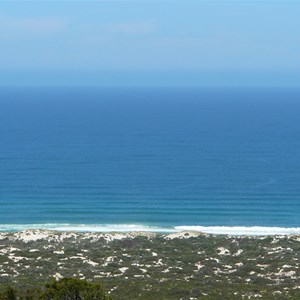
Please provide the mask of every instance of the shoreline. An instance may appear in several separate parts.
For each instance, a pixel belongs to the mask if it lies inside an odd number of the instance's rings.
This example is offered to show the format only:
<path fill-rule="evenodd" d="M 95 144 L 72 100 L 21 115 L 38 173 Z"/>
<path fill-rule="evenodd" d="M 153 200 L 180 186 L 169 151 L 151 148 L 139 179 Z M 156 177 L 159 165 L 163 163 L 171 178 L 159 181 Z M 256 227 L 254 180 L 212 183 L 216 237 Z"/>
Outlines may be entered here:
<path fill-rule="evenodd" d="M 133 239 L 140 237 L 153 238 L 158 237 L 162 237 L 168 239 L 183 238 L 187 238 L 203 236 L 209 236 L 209 234 L 199 232 L 189 231 L 185 231 L 173 233 L 144 232 L 137 232 L 139 231 L 131 232 L 84 232 L 64 231 L 60 231 L 40 229 L 28 229 L 23 231 L 15 232 L 0 232 L 0 241 L 5 239 L 9 236 L 11 240 L 16 240 L 26 242 L 31 242 L 44 240 L 48 240 L 52 241 L 57 240 L 62 241 L 69 238 L 99 239 L 103 239 L 108 242 L 110 242 L 114 240 Z"/>
<path fill-rule="evenodd" d="M 55 242 L 70 238 L 81 239 L 102 239 L 108 242 L 116 240 L 120 240 L 133 239 L 143 237 L 150 239 L 153 238 L 162 238 L 167 240 L 178 239 L 185 239 L 203 237 L 220 239 L 239 239 L 262 240 L 270 238 L 273 239 L 291 239 L 300 242 L 300 234 L 275 234 L 269 235 L 225 234 L 214 234 L 205 232 L 186 230 L 170 233 L 142 231 L 122 232 L 116 232 L 80 231 L 66 231 L 43 229 L 27 229 L 22 231 L 6 232 L 0 231 L 0 242 L 7 239 L 28 243 L 39 241 L 44 241 Z"/>
<path fill-rule="evenodd" d="M 237 236 L 271 236 L 282 235 L 287 236 L 300 235 L 300 227 L 280 227 L 276 226 L 272 227 L 260 226 L 176 226 L 170 227 L 129 224 L 107 224 L 103 225 L 83 224 L 52 224 L 0 224 L 0 233 L 15 233 L 29 230 L 34 231 L 36 230 L 41 231 L 65 232 L 84 233 L 99 233 L 112 234 L 116 233 L 123 234 L 147 233 L 168 235 L 169 234 L 179 234 L 183 232 L 192 232 L 202 234 Z"/>

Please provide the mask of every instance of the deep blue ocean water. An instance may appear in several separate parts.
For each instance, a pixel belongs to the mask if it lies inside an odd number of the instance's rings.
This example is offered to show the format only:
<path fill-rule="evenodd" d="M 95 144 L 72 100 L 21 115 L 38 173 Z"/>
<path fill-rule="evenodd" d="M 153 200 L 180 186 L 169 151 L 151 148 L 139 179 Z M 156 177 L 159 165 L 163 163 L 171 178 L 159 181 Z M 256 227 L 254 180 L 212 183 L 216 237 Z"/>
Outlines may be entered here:
<path fill-rule="evenodd" d="M 74 228 L 101 230 L 146 229 L 148 225 L 151 230 L 168 230 L 178 226 L 228 226 L 300 227 L 300 90 L 292 89 L 203 89 L 123 88 L 117 89 L 99 88 L 0 88 L 0 230 L 15 230 L 32 227 L 41 228 Z"/>

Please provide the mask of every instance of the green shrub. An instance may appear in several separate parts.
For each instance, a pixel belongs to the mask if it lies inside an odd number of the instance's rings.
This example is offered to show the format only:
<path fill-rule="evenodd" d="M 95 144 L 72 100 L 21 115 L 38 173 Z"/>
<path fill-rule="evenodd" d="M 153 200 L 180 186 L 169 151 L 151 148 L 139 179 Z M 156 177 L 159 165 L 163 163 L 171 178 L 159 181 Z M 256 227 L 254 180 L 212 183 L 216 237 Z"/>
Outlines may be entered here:
<path fill-rule="evenodd" d="M 53 280 L 42 287 L 37 287 L 29 289 L 16 289 L 10 286 L 0 288 L 0 300 L 111 300 L 111 297 L 105 292 L 102 284 L 98 282 L 90 282 L 86 280 L 82 280 L 73 278 L 67 278 L 57 281 Z"/>
<path fill-rule="evenodd" d="M 7 286 L 4 291 L 0 298 L 0 299 L 7 300 L 17 300 L 17 294 L 15 289 L 10 286 Z"/>
<path fill-rule="evenodd" d="M 53 280 L 53 281 L 45 285 L 45 289 L 42 295 L 42 299 L 47 300 L 108 300 L 112 299 L 105 293 L 102 283 L 97 283 L 91 282 L 74 278 L 66 278 L 58 281 Z"/>

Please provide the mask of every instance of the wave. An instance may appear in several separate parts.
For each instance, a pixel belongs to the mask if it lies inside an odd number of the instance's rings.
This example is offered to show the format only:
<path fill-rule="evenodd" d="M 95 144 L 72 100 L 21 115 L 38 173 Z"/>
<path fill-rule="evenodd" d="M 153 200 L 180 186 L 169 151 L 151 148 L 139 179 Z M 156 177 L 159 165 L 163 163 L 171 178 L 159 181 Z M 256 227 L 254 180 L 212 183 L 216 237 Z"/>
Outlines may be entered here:
<path fill-rule="evenodd" d="M 293 228 L 281 227 L 245 226 L 183 226 L 166 227 L 162 226 L 152 226 L 136 224 L 73 224 L 50 223 L 46 224 L 0 224 L 0 232 L 15 232 L 30 229 L 36 229 L 60 231 L 87 232 L 102 232 L 106 233 L 111 232 L 143 232 L 166 233 L 173 233 L 185 231 L 193 231 L 211 234 L 243 235 L 250 235 L 254 236 L 265 235 L 295 235 L 300 234 L 300 227 L 291 227 Z"/>
<path fill-rule="evenodd" d="M 231 226 L 233 227 L 227 226 L 175 226 L 176 231 L 195 231 L 207 233 L 212 234 L 217 234 L 240 235 L 293 235 L 300 234 L 300 228 L 295 227 L 291 228 L 281 227 L 274 227 L 252 226 L 247 227 L 245 226 Z"/>
<path fill-rule="evenodd" d="M 100 225 L 94 224 L 54 224 L 51 223 L 47 224 L 0 224 L 0 231 L 10 232 L 20 231 L 30 229 L 40 229 L 60 231 L 88 232 L 145 232 L 172 233 L 177 231 L 172 227 L 162 227 L 152 226 L 133 224 L 98 224 Z"/>

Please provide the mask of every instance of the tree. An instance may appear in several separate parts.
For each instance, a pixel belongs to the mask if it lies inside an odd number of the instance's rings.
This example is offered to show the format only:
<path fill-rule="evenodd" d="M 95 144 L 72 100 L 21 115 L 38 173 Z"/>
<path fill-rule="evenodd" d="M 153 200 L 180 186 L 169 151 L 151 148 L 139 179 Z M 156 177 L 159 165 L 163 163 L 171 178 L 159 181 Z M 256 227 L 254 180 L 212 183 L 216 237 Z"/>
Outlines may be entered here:
<path fill-rule="evenodd" d="M 3 299 L 8 300 L 17 300 L 17 297 L 15 289 L 10 286 L 7 286 L 4 291 L 3 295 Z"/>
<path fill-rule="evenodd" d="M 111 297 L 106 294 L 102 284 L 97 282 L 89 282 L 89 281 L 72 278 L 65 278 L 58 281 L 54 280 L 49 283 L 45 285 L 44 291 L 42 295 L 42 299 L 47 300 L 111 300 Z"/>

